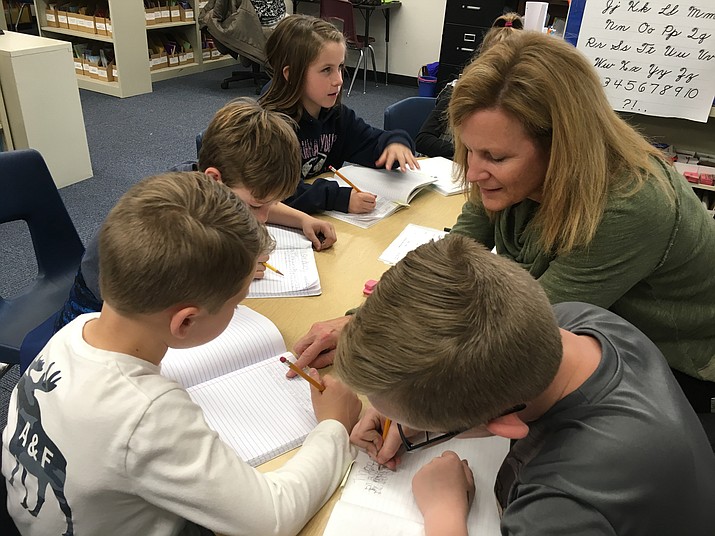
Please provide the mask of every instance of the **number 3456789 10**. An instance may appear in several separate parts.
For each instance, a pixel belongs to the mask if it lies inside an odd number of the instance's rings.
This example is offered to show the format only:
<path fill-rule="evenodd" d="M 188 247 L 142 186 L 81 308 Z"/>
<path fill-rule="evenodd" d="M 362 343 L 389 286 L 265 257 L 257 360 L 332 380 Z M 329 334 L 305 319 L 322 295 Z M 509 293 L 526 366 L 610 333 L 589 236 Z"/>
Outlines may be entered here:
<path fill-rule="evenodd" d="M 613 79 L 609 77 L 603 77 L 603 87 L 610 87 L 630 92 L 650 94 L 654 95 L 679 97 L 693 99 L 697 97 L 699 93 L 698 88 L 693 87 L 689 88 L 682 86 L 676 86 L 668 84 L 661 84 L 653 82 L 640 82 L 633 80 L 617 79 Z"/>

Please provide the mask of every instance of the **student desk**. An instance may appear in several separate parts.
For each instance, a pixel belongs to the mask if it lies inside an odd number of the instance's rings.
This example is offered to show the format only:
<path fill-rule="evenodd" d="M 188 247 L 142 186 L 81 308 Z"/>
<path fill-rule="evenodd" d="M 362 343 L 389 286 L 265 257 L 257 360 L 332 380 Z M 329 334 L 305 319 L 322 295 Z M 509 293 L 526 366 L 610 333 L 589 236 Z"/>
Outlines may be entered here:
<path fill-rule="evenodd" d="M 320 216 L 334 224 L 339 238 L 332 248 L 315 254 L 323 292 L 321 296 L 278 299 L 248 299 L 244 304 L 271 319 L 279 328 L 289 349 L 308 331 L 314 322 L 325 320 L 344 315 L 345 311 L 361 304 L 363 300 L 362 289 L 366 280 L 378 278 L 390 267 L 378 260 L 379 256 L 408 223 L 412 223 L 440 229 L 453 226 L 466 198 L 459 194 L 447 197 L 428 189 L 415 196 L 409 208 L 402 209 L 368 229 L 362 229 L 331 218 Z M 300 532 L 300 536 L 315 536 L 322 535 L 333 507 L 340 495 L 337 491 L 328 502 Z M 258 469 L 263 472 L 274 470 L 281 466 L 293 455 L 294 450 L 262 465 Z"/>

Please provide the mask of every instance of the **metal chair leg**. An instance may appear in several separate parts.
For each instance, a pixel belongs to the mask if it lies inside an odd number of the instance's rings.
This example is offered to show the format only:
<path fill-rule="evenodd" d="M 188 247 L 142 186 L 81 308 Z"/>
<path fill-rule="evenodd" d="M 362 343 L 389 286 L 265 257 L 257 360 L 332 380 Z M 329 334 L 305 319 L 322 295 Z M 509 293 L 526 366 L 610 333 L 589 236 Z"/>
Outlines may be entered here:
<path fill-rule="evenodd" d="M 375 83 L 375 87 L 378 87 L 378 83 L 376 67 L 375 52 L 372 46 L 373 45 L 368 45 L 368 46 L 370 53 L 372 62 L 374 79 Z"/>
<path fill-rule="evenodd" d="M 26 3 L 22 3 L 18 13 L 18 16 L 15 23 L 14 28 L 16 32 L 18 31 L 18 27 L 24 11 L 25 7 L 30 5 Z"/>
<path fill-rule="evenodd" d="M 358 71 L 359 67 L 362 62 L 364 55 L 363 49 L 359 49 L 360 53 L 360 56 L 356 64 L 356 65 L 351 81 L 350 85 L 348 90 L 347 97 L 349 97 L 353 87 Z"/>

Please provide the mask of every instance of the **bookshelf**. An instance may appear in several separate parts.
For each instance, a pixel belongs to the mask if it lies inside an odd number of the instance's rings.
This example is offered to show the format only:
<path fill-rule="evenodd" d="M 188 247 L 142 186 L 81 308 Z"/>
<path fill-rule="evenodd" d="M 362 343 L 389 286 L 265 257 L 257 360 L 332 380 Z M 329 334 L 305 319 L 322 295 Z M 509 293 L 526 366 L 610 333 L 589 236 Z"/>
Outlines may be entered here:
<path fill-rule="evenodd" d="M 201 43 L 201 35 L 198 20 L 199 9 L 206 3 L 202 0 L 188 0 L 193 9 L 193 19 L 149 24 L 147 13 L 141 0 L 108 0 L 113 35 L 102 35 L 66 28 L 50 26 L 47 17 L 47 6 L 57 0 L 34 0 L 41 35 L 73 42 L 108 43 L 113 45 L 116 63 L 117 80 L 105 81 L 82 74 L 77 74 L 77 83 L 80 88 L 122 98 L 151 92 L 153 83 L 159 81 L 236 64 L 233 58 L 224 56 L 206 59 L 202 56 Z M 163 32 L 168 33 L 190 44 L 193 52 L 193 61 L 179 64 L 152 68 L 149 55 L 150 43 Z"/>

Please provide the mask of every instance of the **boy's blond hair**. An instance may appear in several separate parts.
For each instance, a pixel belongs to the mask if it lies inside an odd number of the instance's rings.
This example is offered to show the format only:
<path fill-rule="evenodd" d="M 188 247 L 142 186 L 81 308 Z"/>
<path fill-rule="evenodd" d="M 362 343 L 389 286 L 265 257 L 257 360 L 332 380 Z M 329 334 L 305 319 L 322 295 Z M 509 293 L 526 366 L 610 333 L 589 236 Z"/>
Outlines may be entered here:
<path fill-rule="evenodd" d="M 458 235 L 451 235 L 441 240 L 420 246 L 384 274 L 374 292 L 343 331 L 336 353 L 335 372 L 344 382 L 358 392 L 377 397 L 399 410 L 410 425 L 433 431 L 465 430 L 486 422 L 518 404 L 530 401 L 542 393 L 553 380 L 562 358 L 562 344 L 559 330 L 549 301 L 537 281 L 515 263 L 492 254 L 472 239 Z"/>
<path fill-rule="evenodd" d="M 257 200 L 282 200 L 294 194 L 300 180 L 301 158 L 295 123 L 285 114 L 267 110 L 250 98 L 237 98 L 223 106 L 212 119 L 202 138 L 198 167 L 202 172 L 212 166 L 220 170 L 222 182 L 231 188 L 246 187 Z"/>
<path fill-rule="evenodd" d="M 216 312 L 230 298 L 238 293 L 254 271 L 258 256 L 270 250 L 273 244 L 264 226 L 259 223 L 244 203 L 226 186 L 199 172 L 175 172 L 146 178 L 132 187 L 110 212 L 101 229 L 99 241 L 101 295 L 107 303 L 123 315 L 150 314 L 178 305 L 204 306 L 209 312 Z"/>

